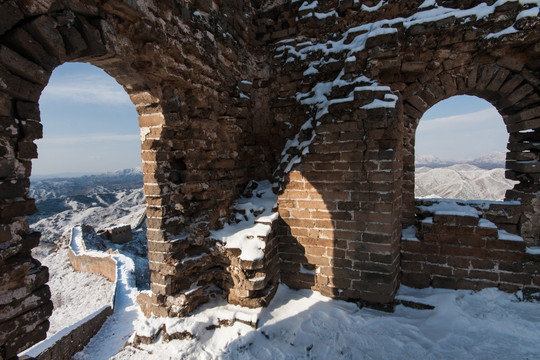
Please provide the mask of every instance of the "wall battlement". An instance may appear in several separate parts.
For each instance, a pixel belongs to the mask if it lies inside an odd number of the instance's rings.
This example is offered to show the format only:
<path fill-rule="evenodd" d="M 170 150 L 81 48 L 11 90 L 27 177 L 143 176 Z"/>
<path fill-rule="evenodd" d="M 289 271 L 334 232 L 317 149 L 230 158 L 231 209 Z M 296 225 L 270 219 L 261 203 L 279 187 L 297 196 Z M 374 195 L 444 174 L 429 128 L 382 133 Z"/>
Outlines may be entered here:
<path fill-rule="evenodd" d="M 0 303 L 0 358 L 7 359 L 45 337 L 52 305 L 47 285 L 48 270 L 31 257 L 30 250 L 38 244 L 40 234 L 30 231 L 26 217 L 36 211 L 34 200 L 28 196 L 31 161 L 39 153 L 34 141 L 42 137 L 38 100 L 54 68 L 66 62 L 88 62 L 105 70 L 123 86 L 139 113 L 152 295 L 140 300 L 146 312 L 164 316 L 185 316 L 213 292 L 227 295 L 230 302 L 255 307 L 269 302 L 278 280 L 294 288 L 311 288 L 334 298 L 377 303 L 391 302 L 399 284 L 477 288 L 493 285 L 508 291 L 538 292 L 538 257 L 525 251 L 540 244 L 540 6 L 537 2 L 499 1 L 262 1 L 48 0 L 36 2 L 12 0 L 0 3 L 0 266 L 2 275 Z M 507 209 L 512 216 L 482 215 L 496 226 L 523 239 L 521 243 L 498 239 L 494 232 L 477 223 L 466 224 L 433 215 L 433 225 L 427 226 L 414 200 L 414 148 L 416 127 L 423 113 L 435 103 L 458 94 L 476 95 L 492 103 L 502 115 L 509 133 L 506 177 L 520 182 L 506 194 L 506 200 L 520 204 Z M 239 199 L 251 180 L 273 182 L 279 216 L 271 222 L 270 230 L 259 239 L 264 256 L 253 263 L 242 261 L 242 252 L 228 247 L 212 234 L 237 221 Z M 418 242 L 405 239 L 403 230 L 416 225 Z"/>

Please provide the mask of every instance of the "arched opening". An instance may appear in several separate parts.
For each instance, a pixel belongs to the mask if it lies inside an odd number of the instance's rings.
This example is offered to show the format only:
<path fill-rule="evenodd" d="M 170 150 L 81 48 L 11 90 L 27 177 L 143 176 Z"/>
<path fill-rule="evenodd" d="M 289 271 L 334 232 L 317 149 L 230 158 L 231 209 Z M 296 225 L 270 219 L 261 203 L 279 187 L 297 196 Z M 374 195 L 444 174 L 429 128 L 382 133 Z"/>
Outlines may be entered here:
<path fill-rule="evenodd" d="M 508 134 L 502 117 L 494 106 L 485 100 L 474 96 L 461 95 L 451 97 L 437 103 L 425 112 L 419 122 L 415 137 L 415 198 L 448 198 L 466 200 L 480 200 L 503 201 L 507 190 L 513 188 L 516 182 L 505 178 L 506 149 L 508 142 Z"/>
<path fill-rule="evenodd" d="M 98 250 L 111 249 L 130 254 L 134 259 L 138 275 L 137 285 L 143 288 L 149 287 L 144 195 L 142 190 L 141 149 L 137 113 L 127 93 L 114 79 L 98 67 L 81 63 L 67 63 L 55 69 L 39 100 L 39 104 L 44 135 L 42 140 L 36 141 L 39 157 L 33 161 L 30 194 L 36 201 L 38 212 L 28 218 L 31 229 L 41 232 L 40 245 L 33 249 L 33 256 L 49 269 L 49 281 L 54 309 L 50 320 L 49 336 L 91 314 L 110 301 L 115 286 L 99 275 L 86 273 L 78 273 L 73 270 L 68 259 L 68 244 L 71 229 L 78 224 L 90 225 L 97 234 L 90 246 Z M 105 230 L 125 223 L 131 227 L 131 241 L 118 245 L 107 238 Z"/>

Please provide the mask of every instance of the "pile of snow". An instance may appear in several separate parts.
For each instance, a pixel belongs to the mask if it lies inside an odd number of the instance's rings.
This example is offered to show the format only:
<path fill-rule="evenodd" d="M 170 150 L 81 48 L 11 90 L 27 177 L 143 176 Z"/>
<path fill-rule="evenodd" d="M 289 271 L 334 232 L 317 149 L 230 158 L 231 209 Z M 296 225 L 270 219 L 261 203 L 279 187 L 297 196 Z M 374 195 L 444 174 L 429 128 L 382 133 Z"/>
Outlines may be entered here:
<path fill-rule="evenodd" d="M 249 326 L 238 322 L 228 328 L 224 326 L 213 329 L 213 323 L 218 313 L 229 311 L 231 306 L 217 300 L 202 307 L 191 316 L 183 319 L 168 319 L 167 328 L 179 332 L 189 330 L 193 337 L 189 339 L 164 342 L 159 337 L 155 344 L 134 346 L 128 345 L 112 359 L 142 359 L 197 359 L 354 359 L 358 358 L 375 359 L 474 359 L 530 359 L 540 357 L 540 312 L 537 303 L 520 302 L 516 296 L 493 289 L 487 289 L 480 292 L 433 289 L 418 290 L 401 286 L 397 299 L 435 306 L 433 310 L 419 310 L 399 305 L 392 314 L 364 308 L 360 309 L 356 304 L 330 299 L 309 290 L 294 291 L 281 284 L 269 308 L 263 308 L 259 316 L 259 326 L 256 330 Z M 86 356 L 78 359 L 102 359 L 85 351 Z M 150 322 L 138 321 L 137 327 L 151 326 Z"/>
<path fill-rule="evenodd" d="M 507 190 L 513 188 L 516 182 L 505 178 L 505 170 L 500 168 L 491 170 L 480 169 L 476 166 L 465 164 L 451 166 L 446 168 L 437 168 L 433 169 L 425 167 L 417 168 L 415 172 L 415 198 L 448 198 L 468 200 L 482 200 L 503 201 Z"/>
<path fill-rule="evenodd" d="M 447 215 L 464 216 L 468 216 L 477 218 L 481 215 L 480 211 L 469 205 L 465 205 L 459 204 L 452 200 L 442 200 L 434 203 L 430 205 L 422 205 L 417 207 L 421 210 L 419 211 L 430 213 L 436 215 Z"/>

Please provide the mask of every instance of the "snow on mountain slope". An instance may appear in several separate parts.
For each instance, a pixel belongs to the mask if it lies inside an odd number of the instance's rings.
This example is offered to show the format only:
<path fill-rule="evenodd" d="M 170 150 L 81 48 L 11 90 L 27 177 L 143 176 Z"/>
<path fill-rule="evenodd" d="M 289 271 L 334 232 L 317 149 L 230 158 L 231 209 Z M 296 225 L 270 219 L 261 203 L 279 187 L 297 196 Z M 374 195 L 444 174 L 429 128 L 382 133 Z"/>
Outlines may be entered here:
<path fill-rule="evenodd" d="M 127 169 L 101 174 L 76 177 L 58 177 L 42 179 L 38 178 L 31 178 L 30 196 L 39 200 L 79 195 L 89 195 L 107 192 L 114 192 L 132 189 L 142 188 L 142 172 L 139 167 L 134 169 Z"/>
<path fill-rule="evenodd" d="M 421 167 L 416 169 L 415 174 L 415 198 L 450 198 L 468 200 L 487 200 L 500 201 L 504 200 L 506 190 L 513 188 L 515 182 L 504 177 L 505 169 L 499 168 L 490 170 L 482 169 L 473 165 L 465 164 L 461 164 L 448 167 L 436 168 Z"/>
<path fill-rule="evenodd" d="M 99 229 L 121 223 L 130 224 L 133 228 L 137 227 L 145 211 L 145 204 L 142 189 L 142 174 L 140 168 L 135 168 L 97 175 L 89 175 L 76 178 L 58 178 L 44 179 L 31 182 L 30 196 L 35 198 L 38 213 L 29 217 L 29 222 L 35 230 L 42 232 L 42 244 L 53 244 L 63 235 L 74 226 L 80 224 L 87 224 Z"/>
<path fill-rule="evenodd" d="M 80 224 L 85 224 L 93 226 L 97 230 L 120 224 L 129 224 L 134 228 L 138 226 L 145 214 L 145 205 L 142 189 L 117 192 L 108 202 L 98 195 L 95 198 L 95 202 L 86 203 L 80 199 L 69 197 L 59 201 L 56 207 L 60 209 L 60 212 L 54 213 L 31 224 L 32 228 L 42 233 L 42 243 L 55 243 L 61 236 L 66 234 L 73 226 Z M 37 205 L 39 210 L 40 204 L 38 200 Z M 88 200 L 86 196 L 83 200 Z"/>
<path fill-rule="evenodd" d="M 63 241 L 75 225 L 85 224 L 93 226 L 97 230 L 120 224 L 130 224 L 133 230 L 133 241 L 122 245 L 108 243 L 103 246 L 131 253 L 137 270 L 137 285 L 144 288 L 148 287 L 148 268 L 146 240 L 146 233 L 144 225 L 145 203 L 142 188 L 142 176 L 139 170 L 135 169 L 100 175 L 85 176 L 77 178 L 66 178 L 48 179 L 32 182 L 31 195 L 35 197 L 38 213 L 29 218 L 30 227 L 42 233 L 40 245 L 33 250 L 33 256 L 49 269 L 50 278 L 48 283 L 50 288 L 54 309 L 50 321 L 49 336 L 91 314 L 108 303 L 114 289 L 114 285 L 99 275 L 75 272 L 71 267 L 68 257 L 67 243 Z"/>
<path fill-rule="evenodd" d="M 433 155 L 416 155 L 415 162 L 417 168 L 422 167 L 436 168 L 445 167 L 449 167 L 453 165 L 468 164 L 476 166 L 480 168 L 489 170 L 499 168 L 504 168 L 506 159 L 506 152 L 501 151 L 483 155 L 474 159 L 449 159 L 440 159 Z"/>

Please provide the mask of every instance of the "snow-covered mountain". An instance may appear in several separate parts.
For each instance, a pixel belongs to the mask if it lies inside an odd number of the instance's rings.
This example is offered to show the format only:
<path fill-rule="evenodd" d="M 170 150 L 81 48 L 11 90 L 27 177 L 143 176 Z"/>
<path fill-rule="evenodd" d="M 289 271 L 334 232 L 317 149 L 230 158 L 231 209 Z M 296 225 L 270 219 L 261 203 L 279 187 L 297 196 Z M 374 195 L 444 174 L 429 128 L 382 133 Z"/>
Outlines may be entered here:
<path fill-rule="evenodd" d="M 51 291 L 54 310 L 50 320 L 49 336 L 91 314 L 107 304 L 114 289 L 114 285 L 99 275 L 74 272 L 68 260 L 67 237 L 74 226 L 82 224 L 92 225 L 97 231 L 118 224 L 129 224 L 132 228 L 133 241 L 122 245 L 108 244 L 112 249 L 130 253 L 137 271 L 136 282 L 138 287 L 144 289 L 149 287 L 146 230 L 144 221 L 145 203 L 142 188 L 143 183 L 141 169 L 129 169 L 112 173 L 84 176 L 76 178 L 55 178 L 36 180 L 32 179 L 30 193 L 35 198 L 38 213 L 28 218 L 31 228 L 41 232 L 40 245 L 33 250 L 33 256 L 49 268 L 50 278 L 48 283 Z"/>
<path fill-rule="evenodd" d="M 469 164 L 460 164 L 447 167 L 430 168 L 428 167 L 417 167 L 415 174 L 415 197 L 420 198 L 450 198 L 468 200 L 486 200 L 503 201 L 506 190 L 513 188 L 516 182 L 505 178 L 503 168 L 497 168 L 488 170 Z"/>
<path fill-rule="evenodd" d="M 488 154 L 486 154 L 474 159 L 448 160 L 442 160 L 433 155 L 416 155 L 415 162 L 417 169 L 421 167 L 437 168 L 444 167 L 449 167 L 453 165 L 466 164 L 473 165 L 480 168 L 490 170 L 498 168 L 505 168 L 506 152 L 501 151 Z"/>
<path fill-rule="evenodd" d="M 97 194 L 142 188 L 143 178 L 141 168 L 135 168 L 133 169 L 127 169 L 95 175 L 87 175 L 79 177 L 57 177 L 44 179 L 36 178 L 31 178 L 30 196 L 40 201 L 45 199 L 56 198 L 60 198 L 68 196 Z"/>
<path fill-rule="evenodd" d="M 99 230 L 120 223 L 129 224 L 134 228 L 140 227 L 145 213 L 145 203 L 142 188 L 143 183 L 141 169 L 128 169 L 112 173 L 84 176 L 76 178 L 55 178 L 32 181 L 29 195 L 36 199 L 37 213 L 29 217 L 30 227 L 42 233 L 41 244 L 53 244 L 74 226 L 80 224 L 88 224 Z"/>

